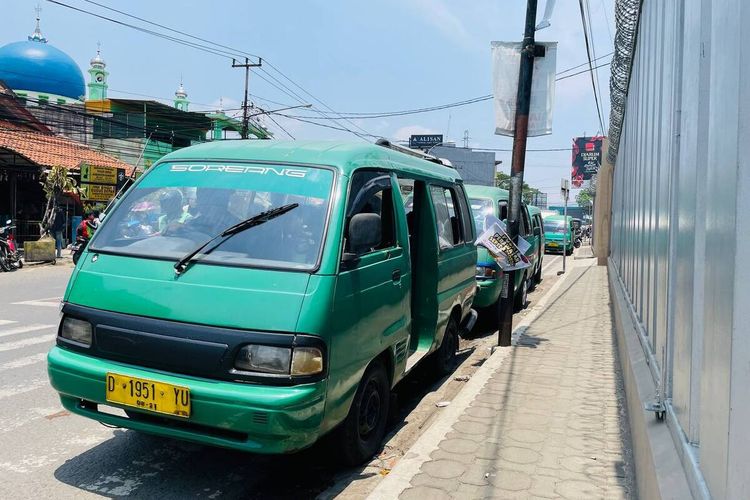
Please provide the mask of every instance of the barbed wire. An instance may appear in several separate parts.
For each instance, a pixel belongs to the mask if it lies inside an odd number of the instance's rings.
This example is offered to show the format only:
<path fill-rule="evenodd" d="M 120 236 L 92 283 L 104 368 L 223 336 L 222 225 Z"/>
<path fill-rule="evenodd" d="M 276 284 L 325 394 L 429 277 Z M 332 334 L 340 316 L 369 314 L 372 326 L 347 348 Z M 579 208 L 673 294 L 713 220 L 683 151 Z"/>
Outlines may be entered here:
<path fill-rule="evenodd" d="M 642 4 L 643 0 L 616 0 L 615 12 L 616 24 L 616 31 L 614 45 L 614 53 L 611 65 L 610 94 L 611 110 L 610 114 L 609 139 L 608 160 L 614 164 L 617 157 L 622 130 L 632 67 L 635 51 Z"/>

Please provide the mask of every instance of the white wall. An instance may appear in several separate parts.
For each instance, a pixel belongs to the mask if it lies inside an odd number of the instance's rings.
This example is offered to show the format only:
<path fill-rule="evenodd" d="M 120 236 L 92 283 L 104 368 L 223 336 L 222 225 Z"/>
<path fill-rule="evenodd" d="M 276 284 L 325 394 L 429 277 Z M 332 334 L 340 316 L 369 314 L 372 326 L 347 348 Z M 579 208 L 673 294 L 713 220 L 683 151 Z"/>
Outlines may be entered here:
<path fill-rule="evenodd" d="M 679 448 L 687 448 L 700 465 L 692 470 L 689 459 L 682 460 L 694 486 L 704 481 L 712 498 L 750 498 L 750 279 L 750 161 L 750 2 L 746 0 L 644 0 L 619 152 L 615 168 L 612 214 L 612 262 L 619 273 L 642 330 L 644 348 L 652 359 L 652 375 L 657 382 L 662 381 L 674 419 L 670 420 Z"/>

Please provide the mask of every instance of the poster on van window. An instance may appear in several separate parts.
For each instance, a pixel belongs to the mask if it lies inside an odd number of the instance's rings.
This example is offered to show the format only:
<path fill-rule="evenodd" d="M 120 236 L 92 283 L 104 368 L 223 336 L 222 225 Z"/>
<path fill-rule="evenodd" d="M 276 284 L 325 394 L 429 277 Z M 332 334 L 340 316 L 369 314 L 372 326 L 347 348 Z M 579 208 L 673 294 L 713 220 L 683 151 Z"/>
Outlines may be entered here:
<path fill-rule="evenodd" d="M 505 224 L 501 221 L 493 217 L 489 217 L 484 226 L 488 228 L 477 238 L 476 245 L 480 245 L 486 248 L 496 261 L 503 271 L 509 271 L 521 269 L 528 267 L 530 263 L 525 253 L 531 245 L 521 237 L 518 238 L 519 245 L 514 244 L 507 232 Z"/>

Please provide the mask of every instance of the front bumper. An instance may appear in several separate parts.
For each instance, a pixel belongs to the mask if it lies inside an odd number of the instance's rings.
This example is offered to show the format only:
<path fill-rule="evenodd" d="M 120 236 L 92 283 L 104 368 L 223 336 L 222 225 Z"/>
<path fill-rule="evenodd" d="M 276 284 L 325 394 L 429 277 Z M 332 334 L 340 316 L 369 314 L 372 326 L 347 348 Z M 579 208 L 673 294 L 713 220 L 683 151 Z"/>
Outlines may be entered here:
<path fill-rule="evenodd" d="M 59 392 L 63 406 L 70 412 L 112 425 L 182 440 L 264 454 L 290 453 L 311 445 L 318 439 L 325 406 L 326 380 L 300 385 L 283 387 L 229 382 L 175 374 L 97 358 L 74 352 L 55 346 L 48 355 L 48 373 L 52 386 Z M 186 419 L 143 413 L 136 409 L 107 402 L 105 398 L 105 376 L 107 372 L 160 381 L 189 388 L 191 393 L 191 417 Z M 144 418 L 128 418 L 98 411 L 98 404 L 126 409 Z"/>

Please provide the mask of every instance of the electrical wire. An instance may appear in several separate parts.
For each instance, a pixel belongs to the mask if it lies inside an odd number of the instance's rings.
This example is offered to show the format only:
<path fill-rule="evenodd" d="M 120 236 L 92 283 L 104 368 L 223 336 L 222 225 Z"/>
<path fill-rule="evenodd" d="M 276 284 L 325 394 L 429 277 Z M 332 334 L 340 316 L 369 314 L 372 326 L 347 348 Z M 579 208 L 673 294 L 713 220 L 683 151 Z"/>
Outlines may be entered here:
<path fill-rule="evenodd" d="M 600 125 L 600 129 L 604 135 L 605 129 L 598 96 L 597 94 L 594 76 L 594 70 L 592 60 L 592 56 L 590 48 L 589 37 L 587 30 L 587 25 L 584 13 L 584 9 L 583 0 L 579 0 L 580 13 L 587 55 L 589 64 L 589 68 L 597 113 Z"/>
<path fill-rule="evenodd" d="M 146 33 L 224 57 L 232 59 L 241 58 L 240 53 L 259 58 L 259 56 L 198 37 L 145 19 L 89 0 L 83 0 L 100 7 L 168 30 L 198 40 L 211 44 L 213 47 L 186 41 L 181 39 L 143 28 L 66 4 L 57 0 L 46 0 L 73 10 L 83 13 Z M 268 79 L 255 72 L 260 78 L 286 94 L 292 96 L 302 104 L 306 104 L 302 98 L 261 67 L 261 71 L 277 82 L 281 86 L 271 83 Z M 290 82 L 334 113 L 336 113 L 321 100 L 310 93 L 283 73 L 275 66 L 266 61 L 268 65 Z M 363 139 L 362 135 L 345 127 L 341 128 Z M 345 120 L 369 135 L 363 128 L 349 120 Z M 325 113 L 319 110 L 314 110 L 324 117 Z M 226 47 L 229 51 L 220 49 Z M 214 47 L 222 47 L 216 50 Z"/>

